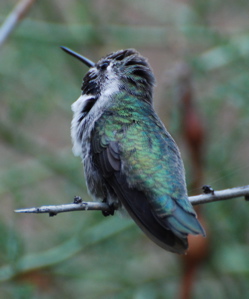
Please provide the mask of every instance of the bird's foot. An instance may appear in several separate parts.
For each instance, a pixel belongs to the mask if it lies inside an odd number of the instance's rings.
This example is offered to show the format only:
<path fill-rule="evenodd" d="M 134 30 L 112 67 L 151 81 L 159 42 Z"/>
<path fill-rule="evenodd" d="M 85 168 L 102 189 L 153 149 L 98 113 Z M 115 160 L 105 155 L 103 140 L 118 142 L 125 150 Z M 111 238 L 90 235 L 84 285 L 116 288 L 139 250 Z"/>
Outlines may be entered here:
<path fill-rule="evenodd" d="M 102 211 L 103 216 L 106 216 L 104 217 L 112 215 L 113 216 L 116 209 L 116 207 L 115 203 L 110 203 L 112 204 L 108 204 L 109 208 L 109 210 L 107 211 Z M 103 200 L 103 203 L 107 203 L 106 200 Z"/>

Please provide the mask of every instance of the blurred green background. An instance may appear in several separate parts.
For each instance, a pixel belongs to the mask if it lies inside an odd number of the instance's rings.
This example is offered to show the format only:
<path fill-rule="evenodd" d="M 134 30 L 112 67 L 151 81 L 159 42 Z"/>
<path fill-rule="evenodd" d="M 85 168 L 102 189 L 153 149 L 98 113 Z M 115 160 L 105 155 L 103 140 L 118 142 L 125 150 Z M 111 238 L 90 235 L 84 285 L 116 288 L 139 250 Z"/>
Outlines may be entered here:
<path fill-rule="evenodd" d="M 204 128 L 204 145 L 203 184 L 210 184 L 215 190 L 248 184 L 249 156 L 249 5 L 248 1 L 160 0 L 148 1 L 136 0 L 50 1 L 35 1 L 32 8 L 0 49 L 0 201 L 0 298 L 137 298 L 180 298 L 183 276 L 183 261 L 176 255 L 164 251 L 146 238 L 131 220 L 117 216 L 104 218 L 100 212 L 77 212 L 61 214 L 57 216 L 15 214 L 13 209 L 50 204 L 70 203 L 75 195 L 81 195 L 85 201 L 89 201 L 84 181 L 81 161 L 71 153 L 70 124 L 72 115 L 70 107 L 80 94 L 81 82 L 87 68 L 60 50 L 59 45 L 67 46 L 95 61 L 112 51 L 130 47 L 135 48 L 148 58 L 157 78 L 157 87 L 155 93 L 155 108 L 180 147 L 186 168 L 190 194 L 201 194 L 201 185 L 193 187 L 192 181 L 193 175 L 192 163 L 182 131 L 178 73 L 180 63 L 186 63 L 190 66 L 195 105 Z M 229 201 L 206 204 L 201 208 L 208 232 L 209 253 L 202 262 L 194 279 L 191 298 L 249 298 L 249 221 L 249 205 L 242 198 Z M 17 2 L 12 0 L 0 0 L 0 22 L 4 21 Z"/>

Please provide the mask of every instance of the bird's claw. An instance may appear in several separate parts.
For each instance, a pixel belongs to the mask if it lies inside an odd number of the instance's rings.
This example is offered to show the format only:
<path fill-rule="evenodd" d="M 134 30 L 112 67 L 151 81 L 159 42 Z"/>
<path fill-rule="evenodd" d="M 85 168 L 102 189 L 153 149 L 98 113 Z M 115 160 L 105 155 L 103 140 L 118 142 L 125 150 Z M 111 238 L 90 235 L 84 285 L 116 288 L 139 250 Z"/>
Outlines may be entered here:
<path fill-rule="evenodd" d="M 109 208 L 109 210 L 107 211 L 102 211 L 103 216 L 108 217 L 106 216 L 111 216 L 109 215 L 113 216 L 115 211 L 116 210 L 115 205 L 113 202 L 112 204 L 108 204 Z M 106 204 L 106 201 L 102 201 L 105 202 Z"/>

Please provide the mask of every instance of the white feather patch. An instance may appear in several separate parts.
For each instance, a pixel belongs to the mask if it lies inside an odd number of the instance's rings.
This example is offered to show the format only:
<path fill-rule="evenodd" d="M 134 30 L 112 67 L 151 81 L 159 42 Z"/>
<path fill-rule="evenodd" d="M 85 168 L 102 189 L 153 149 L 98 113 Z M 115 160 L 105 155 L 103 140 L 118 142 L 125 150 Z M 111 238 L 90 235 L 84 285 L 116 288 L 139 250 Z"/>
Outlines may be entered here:
<path fill-rule="evenodd" d="M 73 146 L 73 153 L 77 156 L 81 156 L 84 160 L 83 153 L 83 148 L 87 144 L 81 144 L 86 142 L 86 138 L 90 136 L 91 132 L 94 127 L 95 123 L 103 113 L 104 109 L 115 99 L 112 96 L 119 91 L 119 81 L 117 75 L 113 72 L 112 67 L 112 63 L 106 68 L 106 80 L 101 89 L 101 93 L 98 98 L 96 102 L 88 113 L 83 119 L 82 118 L 82 113 L 84 106 L 90 98 L 95 97 L 95 96 L 90 94 L 86 95 L 82 95 L 73 103 L 71 107 L 74 114 L 71 125 L 71 135 Z M 84 135 L 82 140 L 79 139 L 79 131 L 84 130 Z M 79 122 L 80 118 L 82 121 Z"/>
<path fill-rule="evenodd" d="M 82 152 L 82 146 L 78 138 L 79 124 L 79 120 L 81 117 L 83 108 L 86 103 L 88 99 L 92 97 L 91 95 L 82 95 L 72 104 L 71 108 L 74 114 L 73 117 L 71 124 L 71 135 L 73 146 L 72 150 L 75 156 L 81 156 Z"/>

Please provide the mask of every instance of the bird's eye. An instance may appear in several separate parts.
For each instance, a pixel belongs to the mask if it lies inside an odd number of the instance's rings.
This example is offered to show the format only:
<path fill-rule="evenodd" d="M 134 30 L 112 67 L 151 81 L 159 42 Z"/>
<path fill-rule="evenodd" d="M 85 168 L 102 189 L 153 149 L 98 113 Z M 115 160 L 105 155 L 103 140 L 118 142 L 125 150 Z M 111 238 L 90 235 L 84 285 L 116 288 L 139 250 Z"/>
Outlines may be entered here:
<path fill-rule="evenodd" d="M 101 70 L 105 70 L 108 66 L 109 64 L 109 62 L 108 63 L 107 61 L 102 63 L 97 67 Z"/>

